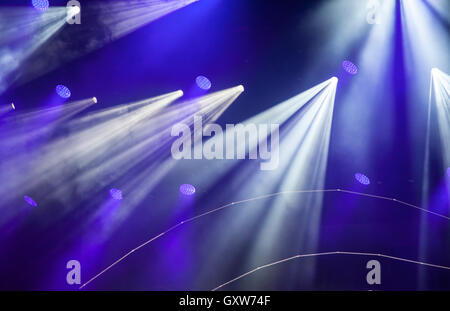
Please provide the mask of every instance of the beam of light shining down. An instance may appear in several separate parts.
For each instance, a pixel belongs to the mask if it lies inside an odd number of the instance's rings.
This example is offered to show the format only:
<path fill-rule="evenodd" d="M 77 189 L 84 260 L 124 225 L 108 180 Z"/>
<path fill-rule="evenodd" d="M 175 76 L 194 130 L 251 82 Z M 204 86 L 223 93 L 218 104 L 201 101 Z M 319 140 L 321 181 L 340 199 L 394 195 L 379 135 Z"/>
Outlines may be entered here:
<path fill-rule="evenodd" d="M 152 127 L 151 117 L 157 114 L 165 107 L 181 96 L 183 92 L 178 91 L 145 100 L 144 100 L 141 107 L 131 112 L 101 123 L 95 123 L 81 128 L 72 127 L 70 122 L 65 129 L 70 133 L 65 137 L 54 141 L 46 147 L 47 151 L 46 164 L 39 166 L 42 170 L 50 172 L 63 181 L 65 177 L 58 174 L 57 168 L 66 165 L 64 159 L 70 159 L 70 164 L 84 169 L 73 181 L 82 180 L 80 187 L 89 193 L 96 178 L 106 183 L 119 175 L 148 155 L 151 149 L 140 149 L 141 154 L 134 154 L 115 165 L 109 166 L 110 170 L 106 170 L 106 164 L 114 159 L 131 150 L 131 147 L 139 144 L 141 138 L 139 135 L 133 139 L 133 127 L 142 122 Z"/>
<path fill-rule="evenodd" d="M 8 183 L 3 184 L 0 190 L 0 195 L 5 202 L 12 200 L 19 189 L 26 193 L 48 177 L 62 175 L 70 168 L 70 146 L 62 145 L 65 151 L 51 150 L 50 146 L 59 139 L 64 140 L 66 122 L 79 113 L 93 104 L 92 99 L 87 99 L 49 108 L 28 112 L 17 111 L 14 115 L 6 116 L 0 123 L 0 150 L 2 150 L 2 161 L 0 161 L 0 180 L 8 180 Z M 62 163 L 59 167 L 52 167 L 53 161 L 59 156 Z M 1 220 L 6 220 L 10 213 L 14 214 L 14 210 L 2 211 L 4 218 Z M 50 162 L 47 167 L 46 162 Z"/>
<path fill-rule="evenodd" d="M 303 79 L 306 81 L 314 81 L 316 74 L 318 70 L 325 70 L 331 66 L 336 66 L 336 60 L 343 60 L 353 54 L 356 46 L 360 46 L 362 39 L 367 36 L 367 31 L 371 29 L 366 20 L 368 12 L 367 5 L 368 1 L 354 0 L 335 0 L 320 2 L 315 9 L 310 10 L 298 21 L 299 25 L 298 27 L 312 29 L 321 36 L 315 36 L 315 45 L 320 46 L 315 56 L 322 61 L 308 66 L 308 70 L 303 72 Z M 296 38 L 298 46 L 303 44 L 300 38 Z"/>
<path fill-rule="evenodd" d="M 63 129 L 67 132 L 63 137 L 51 140 L 34 156 L 30 156 L 15 164 L 25 163 L 33 168 L 32 173 L 23 180 L 23 185 L 30 186 L 48 179 L 51 183 L 46 186 L 49 191 L 48 196 L 64 201 L 76 185 L 78 196 L 91 199 L 89 204 L 98 203 L 97 193 L 112 185 L 127 195 L 124 202 L 128 208 L 122 210 L 119 218 L 113 222 L 105 235 L 112 234 L 120 225 L 147 196 L 152 188 L 160 181 L 176 162 L 170 157 L 171 128 L 174 123 L 181 122 L 191 124 L 193 114 L 198 113 L 204 114 L 207 120 L 215 120 L 237 97 L 242 91 L 243 87 L 239 86 L 173 105 L 168 105 L 184 94 L 180 91 L 174 92 L 129 105 L 131 111 L 98 119 L 94 117 L 82 118 L 84 121 L 75 120 Z M 104 117 L 105 110 L 98 112 Z M 17 180 L 14 186 L 19 186 Z M 71 206 L 70 201 L 66 205 Z"/>
<path fill-rule="evenodd" d="M 173 159 L 170 154 L 170 148 L 174 139 L 171 135 L 172 126 L 178 123 L 182 123 L 192 127 L 194 122 L 194 115 L 201 114 L 204 118 L 205 125 L 213 122 L 219 118 L 222 114 L 237 98 L 243 91 L 243 86 L 238 86 L 232 88 L 220 91 L 197 98 L 188 100 L 166 108 L 146 123 L 136 127 L 134 130 L 136 134 L 135 139 L 135 143 L 127 149 L 113 157 L 108 159 L 101 164 L 98 170 L 107 174 L 104 178 L 109 179 L 107 173 L 115 168 L 120 166 L 123 175 L 130 171 L 137 163 L 149 163 L 134 173 L 132 179 L 127 179 L 122 189 L 127 192 L 127 204 L 131 207 L 137 206 L 160 181 L 175 165 L 178 161 Z M 80 183 L 83 184 L 94 176 L 87 174 L 80 179 Z M 147 177 L 152 175 L 152 179 Z"/>
<path fill-rule="evenodd" d="M 359 46 L 356 55 L 351 59 L 362 69 L 352 79 L 351 83 L 345 91 L 340 102 L 340 108 L 335 117 L 339 127 L 338 135 L 335 141 L 337 147 L 343 154 L 347 154 L 348 165 L 359 167 L 365 167 L 369 166 L 368 159 L 373 159 L 373 153 L 380 147 L 373 143 L 373 139 L 378 139 L 382 134 L 388 141 L 392 135 L 392 127 L 396 120 L 393 119 L 395 105 L 390 104 L 392 94 L 387 92 L 388 88 L 384 82 L 392 76 L 392 65 L 391 61 L 392 53 L 395 12 L 395 1 L 383 1 L 379 9 L 382 20 L 380 24 L 375 25 L 368 25 L 363 15 L 361 19 L 369 26 L 368 33 L 364 34 L 365 40 L 363 45 Z M 383 122 L 378 121 L 379 110 L 383 105 Z M 380 102 L 380 94 L 383 94 L 383 101 Z M 358 1 L 365 4 L 365 1 Z"/>
<path fill-rule="evenodd" d="M 0 145 L 12 147 L 13 146 L 17 147 L 20 145 L 24 145 L 28 142 L 32 142 L 45 135 L 47 135 L 58 126 L 62 124 L 90 106 L 94 103 L 93 99 L 86 99 L 58 105 L 54 107 L 35 110 L 35 111 L 20 113 L 12 118 L 5 118 L 4 128 L 1 128 L 0 138 L 3 137 L 3 140 Z M 12 123 L 15 126 L 11 127 Z"/>
<path fill-rule="evenodd" d="M 103 6 L 102 4 L 102 20 L 110 29 L 113 39 L 120 38 L 153 21 L 188 5 L 199 0 L 174 0 L 170 1 L 158 0 L 133 0 L 129 1 L 116 1 Z"/>
<path fill-rule="evenodd" d="M 447 26 L 450 19 L 450 2 L 445 0 L 423 0 L 427 3 L 426 4 L 430 6 L 432 11 L 434 11 L 438 18 L 447 21 Z"/>
<path fill-rule="evenodd" d="M 2 7 L 0 10 L 0 68 L 2 68 L 0 75 L 0 94 L 4 91 L 19 78 L 22 73 L 20 69 L 21 64 L 27 59 L 56 33 L 62 28 L 66 21 L 66 8 L 50 8 L 43 12 L 40 12 L 33 8 L 20 8 Z"/>
<path fill-rule="evenodd" d="M 432 69 L 432 81 L 434 97 L 440 136 L 442 146 L 443 154 L 444 167 L 448 167 L 450 164 L 450 76 L 436 68 Z"/>
<path fill-rule="evenodd" d="M 416 70 L 421 69 L 420 73 L 426 80 L 430 68 L 434 67 L 438 67 L 444 70 L 449 70 L 450 61 L 448 56 L 450 45 L 450 39 L 448 35 L 448 24 L 446 25 L 439 19 L 433 13 L 424 1 L 409 1 L 401 0 L 402 18 L 402 26 L 405 34 L 404 39 L 404 45 L 409 51 L 407 62 L 411 65 L 414 65 Z"/>
<path fill-rule="evenodd" d="M 438 134 L 440 142 L 440 147 L 442 151 L 441 157 L 442 161 L 438 167 L 444 168 L 450 166 L 450 101 L 449 97 L 450 89 L 450 85 L 449 76 L 436 68 L 432 68 L 431 74 L 428 103 L 427 123 L 426 136 L 424 165 L 423 168 L 422 193 L 422 206 L 428 209 L 434 208 L 431 203 L 431 198 L 435 190 L 432 184 L 431 159 L 436 159 L 436 154 L 432 154 L 432 144 L 432 136 L 434 136 L 434 131 L 432 131 L 432 120 L 437 120 Z M 428 254 L 428 230 L 429 222 L 426 217 L 421 217 L 420 228 L 419 251 L 420 258 L 427 258 Z M 418 275 L 419 281 L 419 286 L 423 287 L 427 282 L 424 270 L 420 270 Z M 447 201 L 450 197 L 450 179 L 442 181 L 445 183 Z M 432 116 L 432 111 L 435 111 L 436 117 Z"/>
<path fill-rule="evenodd" d="M 325 178 L 336 88 L 338 82 L 337 78 L 331 78 L 292 98 L 240 123 L 249 129 L 257 125 L 279 124 L 279 147 L 272 146 L 267 140 L 272 140 L 275 134 L 270 129 L 258 137 L 249 131 L 246 138 L 248 149 L 246 159 L 224 160 L 208 160 L 181 162 L 173 169 L 179 173 L 179 178 L 189 178 L 197 188 L 205 189 L 210 195 L 206 204 L 214 206 L 226 201 L 238 201 L 247 196 L 263 196 L 268 193 L 287 191 L 294 189 L 323 189 Z M 264 204 L 249 202 L 245 204 L 256 204 L 253 208 L 242 210 L 225 216 L 210 232 L 211 239 L 215 238 L 218 249 L 210 253 L 207 262 L 214 262 L 226 248 L 228 241 L 239 240 L 238 232 L 245 228 L 253 226 L 258 228 L 256 238 L 248 251 L 247 256 L 239 259 L 247 265 L 251 266 L 276 257 L 278 253 L 266 245 L 278 245 L 281 237 L 288 231 L 296 235 L 288 237 L 296 249 L 313 250 L 317 247 L 317 243 L 323 193 L 303 193 L 293 197 L 276 197 Z M 279 165 L 275 170 L 260 171 L 260 160 L 248 160 L 250 152 L 263 145 L 261 141 L 266 141 L 274 158 L 279 150 Z M 216 135 L 205 142 L 223 144 L 228 138 L 235 135 L 234 129 L 227 129 L 223 135 Z M 305 268 L 305 283 L 309 280 L 308 276 L 312 276 L 314 268 L 312 264 Z M 205 264 L 203 277 L 207 278 L 208 274 L 216 269 Z M 227 223 L 227 227 L 231 233 L 224 237 L 222 223 Z M 208 166 L 208 170 L 201 169 Z"/>
<path fill-rule="evenodd" d="M 85 124 L 81 127 L 77 126 L 72 126 L 71 122 L 64 123 L 60 122 L 60 116 L 66 115 L 66 110 L 70 109 L 69 117 L 79 111 L 80 105 L 65 104 L 42 111 L 28 113 L 11 118 L 10 122 L 0 123 L 0 150 L 6 150 L 5 160 L 0 162 L 0 180 L 9 180 L 0 190 L 0 195 L 5 202 L 12 201 L 18 188 L 24 191 L 30 191 L 45 184 L 46 195 L 41 198 L 41 205 L 56 198 L 63 204 L 64 208 L 60 213 L 68 213 L 73 205 L 70 201 L 76 184 L 78 188 L 77 193 L 79 198 L 85 199 L 90 198 L 91 204 L 99 203 L 96 194 L 112 184 L 123 190 L 121 183 L 112 183 L 117 177 L 127 173 L 127 169 L 134 166 L 143 157 L 147 157 L 152 151 L 151 146 L 138 150 L 138 154 L 131 153 L 129 158 L 124 157 L 118 166 L 111 166 L 109 170 L 102 171 L 102 165 L 106 163 L 108 158 L 120 157 L 130 146 L 138 145 L 139 141 L 132 136 L 131 127 L 139 122 L 146 121 L 152 115 L 181 96 L 184 92 L 178 91 L 136 103 L 138 108 L 127 114 L 100 123 L 96 122 Z M 6 221 L 16 215 L 17 211 L 4 205 L 2 209 L 3 217 L 0 222 Z M 42 124 L 46 124 L 46 131 L 42 133 Z M 93 104 L 93 99 L 88 99 L 88 104 Z M 154 175 L 147 172 L 147 178 Z M 52 119 L 51 123 L 47 124 L 47 119 Z M 48 118 L 49 113 L 56 115 Z M 154 124 L 150 120 L 149 127 Z M 58 121 L 58 126 L 52 126 Z"/>
<path fill-rule="evenodd" d="M 92 29 L 86 34 L 86 27 L 78 34 L 76 25 L 69 31 L 75 31 L 73 38 L 74 42 L 68 42 L 60 37 L 50 46 L 39 49 L 38 58 L 28 60 L 21 70 L 21 76 L 17 74 L 13 77 L 17 84 L 23 84 L 79 57 L 101 48 L 112 41 L 120 38 L 150 23 L 155 20 L 199 0 L 173 0 L 169 1 L 161 0 L 121 0 L 117 1 L 97 1 L 84 8 L 84 14 L 97 17 L 101 24 L 101 29 Z M 7 11 L 7 9 L 0 9 L 5 13 L 0 15 L 0 33 L 7 33 L 7 38 L 13 39 L 17 38 L 17 31 L 11 31 L 8 27 L 19 21 L 18 14 L 23 19 L 22 12 Z M 59 10 L 61 19 L 61 23 L 51 32 L 55 33 L 66 21 L 67 16 L 75 13 L 77 11 L 67 11 L 66 7 L 57 8 L 51 7 L 46 11 L 42 13 L 33 8 L 28 9 L 34 13 L 30 18 L 37 18 Z M 5 50 L 6 58 L 5 63 L 12 67 L 11 61 L 18 59 L 11 53 L 16 51 Z M 34 45 L 29 48 L 25 48 L 22 53 L 29 52 L 24 59 L 31 55 L 39 47 Z M 80 49 L 71 48 L 75 41 L 80 43 Z M 9 17 L 12 21 L 1 23 L 3 16 Z M 0 74 L 0 93 L 2 90 L 2 74 Z M 0 47 L 0 66 L 2 63 L 2 51 Z M 42 29 L 43 25 L 36 24 L 35 26 Z M 3 84 L 5 89 L 11 82 Z M 19 65 L 24 61 L 20 58 Z M 49 36 L 38 45 L 43 43 Z M 3 71 L 5 77 L 7 72 Z"/>
<path fill-rule="evenodd" d="M 335 96 L 338 80 L 334 77 L 325 82 L 323 89 L 308 101 L 297 101 L 294 97 L 293 106 L 299 107 L 289 119 L 282 120 L 288 115 L 283 116 L 277 121 L 278 116 L 271 115 L 271 122 L 280 122 L 282 126 L 280 136 L 280 167 L 269 177 L 275 180 L 279 191 L 298 189 L 323 189 L 325 184 L 325 177 L 327 166 L 328 152 L 333 114 Z M 258 253 L 265 252 L 267 243 L 276 243 L 286 226 L 298 226 L 296 246 L 304 250 L 316 251 L 323 198 L 323 194 L 302 195 L 300 198 L 301 206 L 297 198 L 276 197 L 272 203 L 272 207 L 261 224 L 262 226 L 258 240 L 254 245 L 254 251 L 248 263 L 253 264 L 260 260 Z M 297 206 L 298 208 L 295 225 L 289 220 L 293 215 L 282 210 L 284 206 Z M 312 261 L 310 266 L 304 270 L 306 274 L 306 279 L 312 280 L 314 264 Z M 264 188 L 271 183 L 265 180 Z M 270 188 L 275 189 L 275 183 Z"/>

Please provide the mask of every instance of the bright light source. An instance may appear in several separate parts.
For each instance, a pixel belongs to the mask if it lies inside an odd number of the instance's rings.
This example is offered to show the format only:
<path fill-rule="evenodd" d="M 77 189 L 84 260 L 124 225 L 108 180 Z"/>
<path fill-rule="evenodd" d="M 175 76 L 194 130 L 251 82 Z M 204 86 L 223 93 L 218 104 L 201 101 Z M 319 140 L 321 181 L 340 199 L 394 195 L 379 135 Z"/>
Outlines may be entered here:
<path fill-rule="evenodd" d="M 121 200 L 123 199 L 122 192 L 122 191 L 118 189 L 113 188 L 108 192 L 110 192 L 110 196 L 115 200 Z"/>
<path fill-rule="evenodd" d="M 15 106 L 14 103 L 11 103 L 11 106 L 13 110 L 15 110 Z"/>
<path fill-rule="evenodd" d="M 63 85 L 57 85 L 56 90 L 57 94 L 62 98 L 66 99 L 71 97 L 71 92 L 68 87 L 67 87 Z"/>
<path fill-rule="evenodd" d="M 208 90 L 210 89 L 212 85 L 210 81 L 207 77 L 203 76 L 198 76 L 196 79 L 196 83 L 198 87 L 204 90 Z"/>
<path fill-rule="evenodd" d="M 97 98 L 95 97 L 93 97 L 92 100 L 94 104 L 97 104 L 98 102 Z"/>
<path fill-rule="evenodd" d="M 353 63 L 351 61 L 345 60 L 344 62 L 343 60 L 342 66 L 345 71 L 350 74 L 353 75 L 357 74 L 358 70 L 357 66 Z"/>
<path fill-rule="evenodd" d="M 239 85 L 238 88 L 239 91 L 243 92 L 244 90 L 244 86 L 243 85 Z"/>
<path fill-rule="evenodd" d="M 333 83 L 337 84 L 338 82 L 338 78 L 336 77 L 332 77 L 330 80 L 331 83 Z"/>
<path fill-rule="evenodd" d="M 37 204 L 32 198 L 28 196 L 24 196 L 24 200 L 30 205 L 36 207 L 37 207 Z"/>
<path fill-rule="evenodd" d="M 37 9 L 37 10 L 44 11 L 48 9 L 49 7 L 49 1 L 47 0 L 32 0 L 32 3 L 33 7 Z"/>
<path fill-rule="evenodd" d="M 190 184 L 182 184 L 179 189 L 182 194 L 189 196 L 194 194 L 196 190 L 194 186 Z"/>
<path fill-rule="evenodd" d="M 360 183 L 364 185 L 369 185 L 370 183 L 370 179 L 366 176 L 365 175 L 360 173 L 356 173 L 355 175 L 355 179 Z"/>

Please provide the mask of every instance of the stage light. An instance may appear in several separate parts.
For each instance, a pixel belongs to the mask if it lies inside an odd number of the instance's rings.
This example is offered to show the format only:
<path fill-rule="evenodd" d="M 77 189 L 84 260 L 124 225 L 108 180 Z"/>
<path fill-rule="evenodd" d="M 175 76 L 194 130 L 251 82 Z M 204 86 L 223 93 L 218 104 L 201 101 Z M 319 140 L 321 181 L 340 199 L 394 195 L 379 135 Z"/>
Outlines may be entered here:
<path fill-rule="evenodd" d="M 97 104 L 98 102 L 97 98 L 95 97 L 93 97 L 92 100 L 94 104 Z"/>
<path fill-rule="evenodd" d="M 67 99 L 71 97 L 71 92 L 68 87 L 67 87 L 63 85 L 57 85 L 56 90 L 57 94 L 62 98 Z"/>
<path fill-rule="evenodd" d="M 182 184 L 179 189 L 182 194 L 185 195 L 189 196 L 194 194 L 196 190 L 194 186 L 190 184 Z"/>
<path fill-rule="evenodd" d="M 353 75 L 357 74 L 358 70 L 357 66 L 353 63 L 351 61 L 345 60 L 344 62 L 343 60 L 342 66 L 345 71 L 350 74 Z"/>
<path fill-rule="evenodd" d="M 111 34 L 113 39 L 119 38 L 128 34 L 149 23 L 199 0 L 173 0 L 169 1 L 155 0 L 117 0 L 119 1 L 114 1 L 106 6 L 102 4 L 99 5 L 100 17 L 105 26 L 109 28 Z"/>
<path fill-rule="evenodd" d="M 24 196 L 24 200 L 30 205 L 34 207 L 37 207 L 37 203 L 30 197 L 28 196 Z"/>
<path fill-rule="evenodd" d="M 238 87 L 238 91 L 243 92 L 245 89 L 243 85 L 239 85 Z"/>
<path fill-rule="evenodd" d="M 32 0 L 32 3 L 33 7 L 40 11 L 44 11 L 48 9 L 49 7 L 49 1 L 47 0 Z"/>
<path fill-rule="evenodd" d="M 209 90 L 211 87 L 211 83 L 209 79 L 207 77 L 203 76 L 198 76 L 196 79 L 196 83 L 198 87 L 204 90 Z"/>
<path fill-rule="evenodd" d="M 14 103 L 11 103 L 11 106 L 13 110 L 15 110 L 15 106 Z"/>
<path fill-rule="evenodd" d="M 360 183 L 364 185 L 369 185 L 370 183 L 370 181 L 368 177 L 363 174 L 359 173 L 356 173 L 355 175 L 355 179 Z"/>
<path fill-rule="evenodd" d="M 122 191 L 118 189 L 113 188 L 108 192 L 110 192 L 110 196 L 115 200 L 121 200 L 123 199 L 122 192 Z"/>

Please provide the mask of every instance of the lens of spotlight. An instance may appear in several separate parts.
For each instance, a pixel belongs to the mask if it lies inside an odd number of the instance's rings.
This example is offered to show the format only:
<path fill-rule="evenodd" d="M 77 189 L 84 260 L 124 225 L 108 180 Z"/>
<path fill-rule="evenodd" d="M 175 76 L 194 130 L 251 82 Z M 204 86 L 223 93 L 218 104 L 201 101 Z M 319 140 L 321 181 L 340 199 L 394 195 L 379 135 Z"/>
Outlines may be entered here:
<path fill-rule="evenodd" d="M 360 183 L 364 185 L 369 185 L 370 183 L 370 181 L 368 177 L 363 174 L 359 173 L 356 173 L 355 175 L 355 179 Z"/>
<path fill-rule="evenodd" d="M 350 74 L 353 75 L 357 74 L 358 70 L 357 66 L 353 63 L 351 61 L 345 60 L 344 62 L 343 60 L 342 66 L 345 71 Z"/>
<path fill-rule="evenodd" d="M 94 104 L 97 104 L 98 102 L 97 98 L 95 97 L 93 97 L 92 100 Z"/>
<path fill-rule="evenodd" d="M 37 9 L 37 10 L 44 11 L 48 9 L 49 7 L 49 1 L 47 0 L 32 0 L 32 3 L 33 7 Z"/>
<path fill-rule="evenodd" d="M 28 196 L 24 196 L 24 200 L 30 205 L 34 207 L 38 206 L 37 205 L 37 204 L 32 198 Z"/>
<path fill-rule="evenodd" d="M 63 85 L 57 85 L 56 90 L 57 94 L 62 98 L 66 99 L 71 97 L 71 92 L 68 87 L 67 87 Z"/>
<path fill-rule="evenodd" d="M 211 83 L 209 79 L 204 76 L 198 76 L 196 79 L 196 83 L 198 87 L 204 90 L 209 90 L 211 87 Z"/>
<path fill-rule="evenodd" d="M 180 192 L 185 195 L 189 196 L 194 194 L 196 190 L 194 186 L 190 184 L 182 184 L 180 187 Z"/>
<path fill-rule="evenodd" d="M 108 192 L 110 192 L 110 196 L 115 200 L 121 200 L 123 199 L 122 192 L 122 191 L 118 189 L 113 188 Z"/>
<path fill-rule="evenodd" d="M 13 110 L 15 110 L 15 106 L 14 103 L 11 103 L 11 106 Z"/>

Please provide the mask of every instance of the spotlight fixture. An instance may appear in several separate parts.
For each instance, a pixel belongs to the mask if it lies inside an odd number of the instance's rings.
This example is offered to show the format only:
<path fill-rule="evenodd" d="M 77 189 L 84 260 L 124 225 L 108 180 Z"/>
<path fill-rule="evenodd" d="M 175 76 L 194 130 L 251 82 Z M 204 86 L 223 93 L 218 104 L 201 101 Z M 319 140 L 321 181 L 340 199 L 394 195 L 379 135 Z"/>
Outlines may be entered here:
<path fill-rule="evenodd" d="M 198 76 L 196 79 L 196 83 L 198 87 L 204 90 L 208 90 L 210 89 L 212 84 L 208 78 L 204 76 Z"/>
<path fill-rule="evenodd" d="M 57 85 L 56 87 L 56 91 L 58 95 L 62 98 L 67 99 L 71 97 L 71 92 L 68 87 L 67 87 L 63 85 Z"/>
<path fill-rule="evenodd" d="M 93 97 L 92 100 L 94 104 L 97 104 L 98 102 L 97 98 L 95 97 Z"/>
<path fill-rule="evenodd" d="M 49 7 L 49 1 L 47 0 L 32 0 L 32 4 L 34 8 L 40 11 L 44 11 L 48 9 Z"/>
<path fill-rule="evenodd" d="M 14 111 L 16 109 L 14 103 L 11 103 L 11 106 Z"/>
<path fill-rule="evenodd" d="M 190 184 L 182 184 L 179 189 L 182 194 L 188 196 L 189 196 L 194 194 L 196 190 L 194 186 Z"/>
<path fill-rule="evenodd" d="M 30 205 L 34 207 L 37 207 L 37 203 L 30 197 L 28 196 L 24 196 L 24 200 Z"/>
<path fill-rule="evenodd" d="M 243 85 L 239 85 L 238 88 L 239 91 L 243 92 L 244 90 L 244 86 Z"/>
<path fill-rule="evenodd" d="M 353 75 L 357 74 L 358 70 L 358 67 L 353 63 L 351 61 L 345 60 L 344 62 L 343 60 L 342 66 L 345 71 L 350 74 Z"/>
<path fill-rule="evenodd" d="M 360 173 L 356 173 L 355 175 L 355 179 L 360 183 L 364 185 L 369 185 L 370 183 L 370 179 L 366 176 L 365 175 Z"/>
<path fill-rule="evenodd" d="M 122 192 L 122 191 L 118 189 L 113 188 L 108 192 L 110 192 L 110 196 L 115 200 L 121 200 L 123 199 Z"/>

